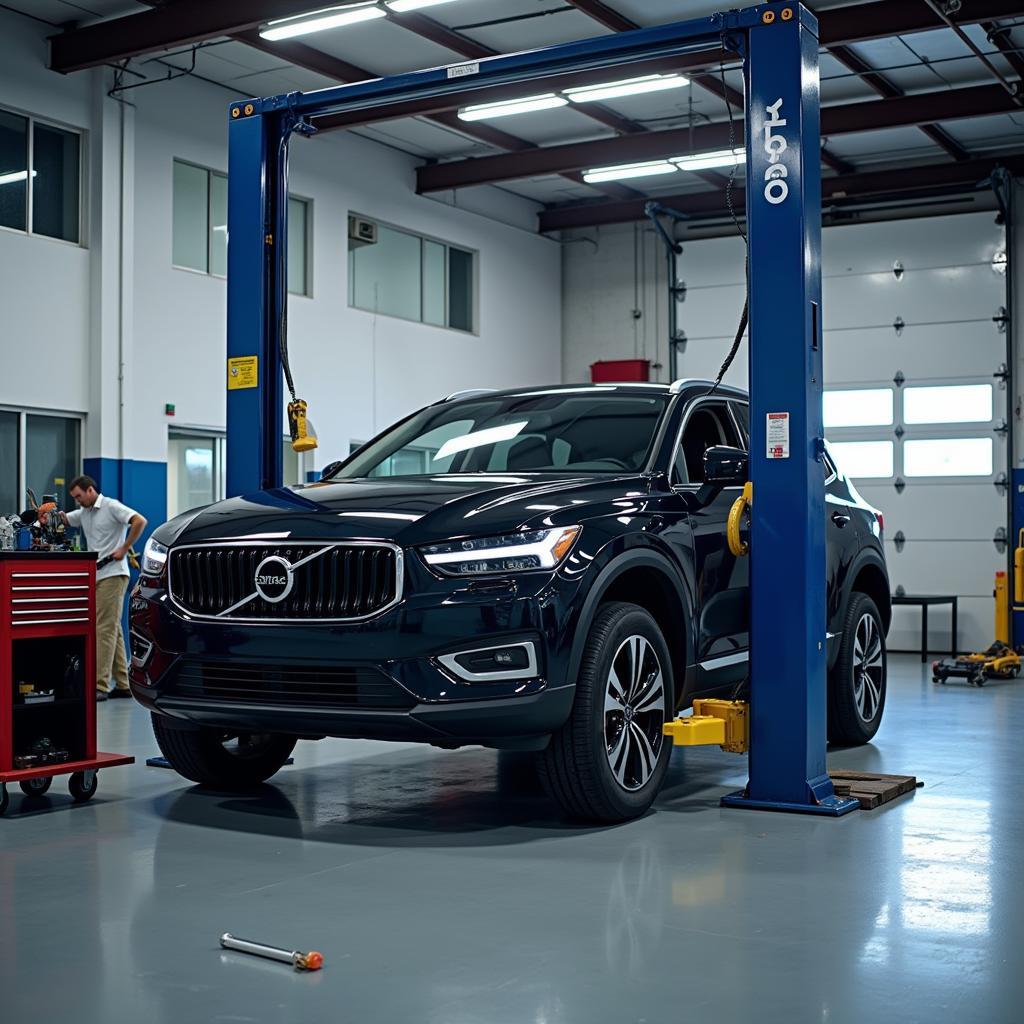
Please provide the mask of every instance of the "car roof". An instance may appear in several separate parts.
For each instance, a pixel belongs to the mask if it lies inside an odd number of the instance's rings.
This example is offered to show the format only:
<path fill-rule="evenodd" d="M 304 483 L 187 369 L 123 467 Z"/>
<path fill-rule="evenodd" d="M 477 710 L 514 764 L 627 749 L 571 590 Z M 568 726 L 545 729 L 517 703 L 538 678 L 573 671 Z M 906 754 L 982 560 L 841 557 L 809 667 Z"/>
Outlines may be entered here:
<path fill-rule="evenodd" d="M 671 384 L 652 382 L 612 382 L 545 385 L 498 390 L 494 389 L 475 389 L 456 392 L 441 400 L 445 402 L 468 400 L 485 396 L 502 398 L 507 397 L 528 397 L 562 393 L 597 394 L 616 393 L 621 394 L 663 395 L 688 394 L 693 391 L 709 391 L 714 385 L 714 381 L 697 379 L 680 379 Z M 725 397 L 747 399 L 747 393 L 741 389 L 723 383 L 714 392 Z"/>

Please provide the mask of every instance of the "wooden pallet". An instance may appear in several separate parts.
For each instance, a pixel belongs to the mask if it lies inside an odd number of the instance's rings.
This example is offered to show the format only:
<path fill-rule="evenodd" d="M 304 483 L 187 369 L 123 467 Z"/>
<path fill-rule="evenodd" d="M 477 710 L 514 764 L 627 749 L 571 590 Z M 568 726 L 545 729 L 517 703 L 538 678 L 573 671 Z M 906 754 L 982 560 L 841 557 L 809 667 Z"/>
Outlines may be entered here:
<path fill-rule="evenodd" d="M 889 802 L 917 788 L 918 783 L 916 777 L 912 776 L 879 774 L 844 770 L 834 770 L 829 772 L 837 796 L 848 796 L 859 800 L 861 810 L 870 810 Z"/>

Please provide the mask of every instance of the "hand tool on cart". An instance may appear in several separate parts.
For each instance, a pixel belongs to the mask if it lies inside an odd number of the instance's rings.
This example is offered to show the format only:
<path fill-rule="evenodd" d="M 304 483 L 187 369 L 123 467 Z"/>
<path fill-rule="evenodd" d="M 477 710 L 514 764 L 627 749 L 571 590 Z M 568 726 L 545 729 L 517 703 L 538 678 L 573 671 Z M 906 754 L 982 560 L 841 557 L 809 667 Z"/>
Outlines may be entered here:
<path fill-rule="evenodd" d="M 281 962 L 290 964 L 299 970 L 319 970 L 323 965 L 323 957 L 321 953 L 313 951 L 307 953 L 287 950 L 235 937 L 228 933 L 223 933 L 220 941 L 223 948 L 251 954 Z"/>

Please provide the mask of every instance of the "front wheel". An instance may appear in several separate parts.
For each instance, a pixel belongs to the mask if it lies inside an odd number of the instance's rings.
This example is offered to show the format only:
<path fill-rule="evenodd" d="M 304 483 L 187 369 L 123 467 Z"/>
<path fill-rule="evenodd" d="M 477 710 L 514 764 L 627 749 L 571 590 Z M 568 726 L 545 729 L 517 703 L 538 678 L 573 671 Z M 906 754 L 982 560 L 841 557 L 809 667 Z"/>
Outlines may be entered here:
<path fill-rule="evenodd" d="M 839 745 L 859 745 L 869 742 L 878 730 L 884 709 L 887 684 L 887 662 L 884 627 L 876 603 L 866 594 L 853 591 L 846 613 L 839 654 L 828 684 L 828 740 Z"/>
<path fill-rule="evenodd" d="M 616 602 L 601 607 L 587 637 L 570 718 L 538 758 L 538 773 L 546 790 L 571 817 L 617 823 L 646 813 L 656 796 L 668 767 L 671 745 L 662 728 L 674 710 L 672 669 L 668 648 L 656 621 L 646 610 L 636 605 Z"/>
<path fill-rule="evenodd" d="M 206 727 L 186 731 L 169 726 L 162 715 L 152 714 L 152 725 L 159 748 L 170 764 L 180 775 L 199 784 L 226 790 L 242 790 L 254 788 L 275 774 L 289 758 L 296 743 L 294 736 L 224 731 Z"/>

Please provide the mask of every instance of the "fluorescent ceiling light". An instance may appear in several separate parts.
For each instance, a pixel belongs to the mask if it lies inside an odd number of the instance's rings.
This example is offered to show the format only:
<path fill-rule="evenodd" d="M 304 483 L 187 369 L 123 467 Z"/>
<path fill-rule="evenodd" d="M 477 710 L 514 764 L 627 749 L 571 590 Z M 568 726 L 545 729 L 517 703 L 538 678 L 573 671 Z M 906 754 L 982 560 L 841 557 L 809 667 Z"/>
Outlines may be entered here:
<path fill-rule="evenodd" d="M 25 169 L 20 171 L 0 174 L 0 185 L 19 182 L 27 180 L 28 173 Z M 37 176 L 38 171 L 32 170 L 33 178 Z"/>
<path fill-rule="evenodd" d="M 675 173 L 680 169 L 675 164 L 664 160 L 646 162 L 591 169 L 585 172 L 583 176 L 585 182 L 594 183 L 612 181 L 637 177 L 643 177 Z"/>
<path fill-rule="evenodd" d="M 369 20 L 385 17 L 387 12 L 373 3 L 328 8 L 296 17 L 272 21 L 264 28 L 260 30 L 260 36 L 266 40 L 277 41 Z"/>
<path fill-rule="evenodd" d="M 459 118 L 466 121 L 474 121 L 566 106 L 568 102 L 565 98 L 549 93 L 514 100 L 469 106 L 459 111 Z"/>
<path fill-rule="evenodd" d="M 677 165 L 680 169 L 694 171 L 722 167 L 736 166 L 745 160 L 745 153 L 744 149 L 734 149 L 669 158 L 671 162 Z"/>
<path fill-rule="evenodd" d="M 401 13 L 450 2 L 452 0 L 388 0 L 386 6 L 392 10 Z"/>
<path fill-rule="evenodd" d="M 564 89 L 566 97 L 577 103 L 606 100 L 626 96 L 661 91 L 686 86 L 690 80 L 679 74 L 659 75 L 655 74 L 646 76 L 587 86 Z"/>

